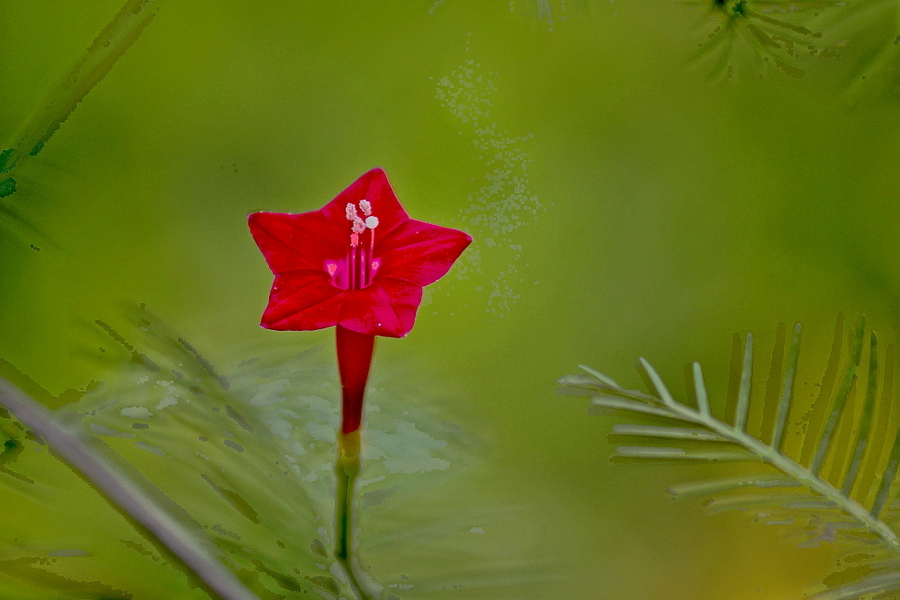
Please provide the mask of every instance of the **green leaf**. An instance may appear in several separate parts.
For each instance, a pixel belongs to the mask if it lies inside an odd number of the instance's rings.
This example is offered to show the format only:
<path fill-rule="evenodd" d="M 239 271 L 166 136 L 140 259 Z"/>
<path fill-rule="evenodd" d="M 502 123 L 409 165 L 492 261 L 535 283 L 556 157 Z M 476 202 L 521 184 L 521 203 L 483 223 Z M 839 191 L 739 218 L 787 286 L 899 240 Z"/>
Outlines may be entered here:
<path fill-rule="evenodd" d="M 699 363 L 695 362 L 693 364 L 693 377 L 695 385 L 695 396 L 698 408 L 701 414 L 706 416 L 710 416 L 710 410 L 708 396 Z"/>
<path fill-rule="evenodd" d="M 875 492 L 874 481 L 879 468 L 886 463 L 888 453 L 885 447 L 889 422 L 890 422 L 893 393 L 894 359 L 893 347 L 889 345 L 886 350 L 880 399 L 877 403 L 877 414 L 874 419 L 874 427 L 869 444 L 870 450 L 867 455 L 866 463 L 860 478 L 859 488 L 862 494 L 871 494 Z"/>
<path fill-rule="evenodd" d="M 16 149 L 12 148 L 0 151 L 0 174 L 4 174 L 10 172 L 15 165 L 14 154 Z"/>
<path fill-rule="evenodd" d="M 812 407 L 799 463 L 806 464 L 810 462 L 815 451 L 815 443 L 820 439 L 821 431 L 827 415 L 832 393 L 839 373 L 841 360 L 841 351 L 843 342 L 844 320 L 843 314 L 839 313 L 837 317 L 828 362 L 819 386 L 820 391 Z"/>
<path fill-rule="evenodd" d="M 810 465 L 810 470 L 813 474 L 818 475 L 824 462 L 841 417 L 855 379 L 857 368 L 860 362 L 865 323 L 865 319 L 863 315 L 858 320 L 851 358 L 845 369 L 844 376 L 820 438 L 816 447 L 816 452 Z"/>
<path fill-rule="evenodd" d="M 873 332 L 870 337 L 870 355 L 867 391 L 857 435 L 856 441 L 853 447 L 853 455 L 841 491 L 845 495 L 849 496 L 853 490 L 864 454 L 866 450 L 870 435 L 870 427 L 877 391 L 878 367 L 877 335 Z"/>
<path fill-rule="evenodd" d="M 699 451 L 689 451 L 682 448 L 672 447 L 621 446 L 616 448 L 617 456 L 632 458 L 693 460 L 704 461 L 760 461 L 760 458 L 746 452 L 721 450 Z"/>
<path fill-rule="evenodd" d="M 678 484 L 670 486 L 666 492 L 678 498 L 685 498 L 715 494 L 720 492 L 749 487 L 764 488 L 795 487 L 802 487 L 798 481 L 791 479 L 785 479 L 782 475 L 773 474 L 753 477 L 732 477 Z"/>
<path fill-rule="evenodd" d="M 617 424 L 613 426 L 612 434 L 682 439 L 708 441 L 718 441 L 727 442 L 732 441 L 704 429 L 694 428 L 684 428 L 634 424 Z"/>
<path fill-rule="evenodd" d="M 616 388 L 621 387 L 613 379 L 590 367 L 585 365 L 578 365 L 579 368 L 585 371 L 590 375 L 601 382 L 611 387 Z"/>
<path fill-rule="evenodd" d="M 612 396 L 602 396 L 599 395 L 591 397 L 591 401 L 593 405 L 609 408 L 626 410 L 636 412 L 676 419 L 680 418 L 677 414 L 651 405 L 647 405 L 638 401 Z"/>
<path fill-rule="evenodd" d="M 644 358 L 640 358 L 639 360 L 643 369 L 647 374 L 658 394 L 658 396 L 667 407 L 672 407 L 677 404 L 671 394 L 666 387 L 660 376 Z"/>
<path fill-rule="evenodd" d="M 794 328 L 788 356 L 788 362 L 783 381 L 780 398 L 771 444 L 775 449 L 782 450 L 784 436 L 787 429 L 787 424 L 790 413 L 794 392 L 794 387 L 797 368 L 802 330 L 802 326 L 798 322 Z"/>
<path fill-rule="evenodd" d="M 784 348 L 786 333 L 784 323 L 779 323 L 776 332 L 776 337 L 773 347 L 769 372 L 766 384 L 765 396 L 763 400 L 763 417 L 757 437 L 767 443 L 772 443 L 772 435 L 776 427 L 776 413 L 779 408 L 778 400 L 780 387 L 784 378 L 783 370 Z"/>
<path fill-rule="evenodd" d="M 15 179 L 11 177 L 7 178 L 7 179 L 0 181 L 0 198 L 4 198 L 9 196 L 16 192 L 17 184 Z"/>

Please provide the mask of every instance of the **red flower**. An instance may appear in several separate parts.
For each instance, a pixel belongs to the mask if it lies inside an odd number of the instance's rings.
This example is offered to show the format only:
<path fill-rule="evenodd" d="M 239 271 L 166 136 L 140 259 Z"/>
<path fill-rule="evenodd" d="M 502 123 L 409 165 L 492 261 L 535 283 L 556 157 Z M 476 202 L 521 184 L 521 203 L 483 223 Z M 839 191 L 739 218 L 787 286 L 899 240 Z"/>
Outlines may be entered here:
<path fill-rule="evenodd" d="M 281 330 L 313 330 L 338 325 L 359 333 L 401 338 L 411 330 L 422 295 L 422 288 L 443 276 L 471 241 L 471 237 L 463 232 L 411 219 L 398 201 L 383 170 L 376 168 L 366 173 L 320 210 L 301 214 L 255 213 L 249 216 L 250 231 L 276 277 L 261 324 L 265 328 Z"/>
<path fill-rule="evenodd" d="M 361 422 L 362 402 L 374 345 L 374 336 L 403 337 L 411 330 L 422 295 L 422 288 L 443 277 L 472 239 L 464 232 L 411 219 L 398 201 L 383 170 L 376 168 L 366 173 L 320 210 L 301 214 L 255 213 L 249 216 L 250 230 L 275 277 L 268 304 L 261 320 L 262 327 L 280 330 L 311 330 L 337 326 L 338 361 L 343 390 L 343 434 L 357 431 Z"/>

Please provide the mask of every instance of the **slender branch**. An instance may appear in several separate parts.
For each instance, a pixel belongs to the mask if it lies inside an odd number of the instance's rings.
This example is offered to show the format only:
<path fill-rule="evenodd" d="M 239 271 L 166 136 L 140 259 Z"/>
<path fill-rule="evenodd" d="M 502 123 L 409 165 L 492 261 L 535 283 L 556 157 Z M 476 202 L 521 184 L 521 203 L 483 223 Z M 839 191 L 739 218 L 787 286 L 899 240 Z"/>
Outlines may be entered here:
<path fill-rule="evenodd" d="M 24 160 L 39 153 L 45 144 L 76 108 L 79 103 L 108 73 L 117 61 L 138 38 L 155 16 L 159 0 L 127 0 L 117 14 L 101 32 L 74 67 L 59 82 L 42 104 L 40 109 L 24 126 L 18 143 L 5 158 L 5 170 L 11 173 Z"/>
<path fill-rule="evenodd" d="M 202 536 L 202 531 L 193 532 L 166 510 L 156 497 L 164 497 L 163 492 L 157 489 L 148 480 L 137 481 L 137 477 L 129 478 L 115 465 L 108 448 L 97 440 L 83 435 L 77 430 L 62 423 L 45 407 L 28 396 L 4 378 L 0 378 L 0 403 L 25 425 L 47 442 L 54 451 L 104 493 L 109 500 L 148 530 L 175 555 L 202 581 L 223 600 L 260 600 L 237 577 L 216 558 L 214 549 Z"/>

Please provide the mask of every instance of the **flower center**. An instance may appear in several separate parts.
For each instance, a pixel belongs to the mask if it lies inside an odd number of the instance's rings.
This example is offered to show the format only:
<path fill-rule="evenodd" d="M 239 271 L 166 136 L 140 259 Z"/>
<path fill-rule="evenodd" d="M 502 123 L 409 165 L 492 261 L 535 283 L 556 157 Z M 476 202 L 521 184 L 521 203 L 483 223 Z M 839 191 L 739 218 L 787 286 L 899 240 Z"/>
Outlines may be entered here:
<path fill-rule="evenodd" d="M 372 205 L 366 199 L 362 199 L 356 204 L 347 202 L 345 215 L 350 227 L 348 252 L 343 260 L 327 260 L 325 267 L 332 279 L 332 283 L 341 289 L 361 289 L 371 284 L 376 272 L 380 266 L 381 261 L 374 257 L 374 250 L 375 230 L 379 223 L 378 218 L 372 215 Z"/>

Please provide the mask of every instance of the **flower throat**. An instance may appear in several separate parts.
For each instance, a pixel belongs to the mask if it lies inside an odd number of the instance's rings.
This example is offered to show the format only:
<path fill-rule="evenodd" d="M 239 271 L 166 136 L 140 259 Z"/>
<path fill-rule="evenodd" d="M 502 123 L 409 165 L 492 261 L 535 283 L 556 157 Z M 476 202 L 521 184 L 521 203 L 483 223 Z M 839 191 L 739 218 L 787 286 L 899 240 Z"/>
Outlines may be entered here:
<path fill-rule="evenodd" d="M 374 258 L 375 229 L 379 223 L 378 218 L 372 215 L 372 205 L 365 199 L 361 199 L 358 204 L 347 203 L 345 209 L 345 215 L 349 225 L 349 244 L 345 260 L 339 261 L 326 261 L 326 269 L 332 278 L 332 282 L 339 288 L 353 290 L 365 288 L 371 283 L 380 265 L 381 260 Z"/>

